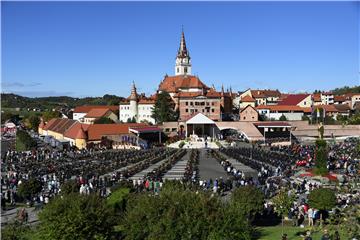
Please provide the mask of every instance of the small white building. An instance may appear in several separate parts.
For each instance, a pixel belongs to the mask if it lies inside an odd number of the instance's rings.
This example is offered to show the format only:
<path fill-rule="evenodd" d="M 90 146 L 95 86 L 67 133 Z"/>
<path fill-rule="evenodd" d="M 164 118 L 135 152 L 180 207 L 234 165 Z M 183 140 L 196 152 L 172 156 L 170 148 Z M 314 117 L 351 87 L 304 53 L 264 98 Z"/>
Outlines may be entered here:
<path fill-rule="evenodd" d="M 155 102 L 155 98 L 146 98 L 144 95 L 138 96 L 136 90 L 135 83 L 133 83 L 132 87 L 131 94 L 128 98 L 127 101 L 120 103 L 119 108 L 119 118 L 121 122 L 126 122 L 130 121 L 134 119 L 137 122 L 146 122 L 150 123 L 155 124 L 155 120 L 152 116 L 152 113 Z"/>

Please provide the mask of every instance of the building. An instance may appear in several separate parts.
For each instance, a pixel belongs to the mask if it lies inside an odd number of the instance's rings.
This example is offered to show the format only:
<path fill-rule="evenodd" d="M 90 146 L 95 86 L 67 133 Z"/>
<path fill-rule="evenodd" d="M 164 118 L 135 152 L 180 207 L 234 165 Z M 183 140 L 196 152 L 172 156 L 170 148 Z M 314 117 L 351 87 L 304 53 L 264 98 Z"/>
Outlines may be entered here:
<path fill-rule="evenodd" d="M 91 109 L 82 119 L 83 123 L 88 124 L 94 124 L 95 121 L 101 118 L 108 118 L 114 122 L 114 123 L 118 122 L 118 117 L 108 108 L 93 108 L 95 109 Z"/>
<path fill-rule="evenodd" d="M 160 134 L 158 128 L 154 126 L 150 129 L 150 125 L 143 123 L 135 123 L 113 124 L 86 124 L 70 119 L 61 119 L 55 118 L 50 120 L 47 124 L 41 123 L 39 126 L 39 134 L 51 137 L 64 144 L 69 144 L 69 146 L 75 146 L 80 149 L 86 148 L 89 143 L 98 144 L 100 143 L 103 137 L 119 138 L 126 137 L 126 141 L 122 141 L 128 146 L 135 146 L 139 143 L 140 133 L 156 132 L 156 135 Z M 143 138 L 141 141 L 144 142 Z"/>
<path fill-rule="evenodd" d="M 303 117 L 306 113 L 306 115 L 311 114 L 311 108 L 305 108 L 295 105 L 261 105 L 256 107 L 257 110 L 262 117 L 267 120 L 280 120 L 280 116 L 285 116 L 287 120 L 302 120 Z"/>
<path fill-rule="evenodd" d="M 131 121 L 139 123 L 142 122 L 147 122 L 155 125 L 155 120 L 152 116 L 152 112 L 155 102 L 155 96 L 148 98 L 144 94 L 138 95 L 136 88 L 135 83 L 133 82 L 130 96 L 123 102 L 120 103 L 119 108 L 119 118 L 121 122 L 129 122 Z"/>
<path fill-rule="evenodd" d="M 192 68 L 190 55 L 186 45 L 184 32 L 182 32 L 179 49 L 178 50 L 175 63 L 175 75 L 171 76 L 165 75 L 164 79 L 159 83 L 158 92 L 168 92 L 175 104 L 175 110 L 179 111 L 179 120 L 181 121 L 189 118 L 199 113 L 203 114 L 215 121 L 219 121 L 225 118 L 227 115 L 232 113 L 232 96 L 229 91 L 225 92 L 223 88 L 220 92 L 216 91 L 215 87 L 210 88 L 200 80 L 198 76 L 191 75 Z"/>
<path fill-rule="evenodd" d="M 256 105 L 256 100 L 252 97 L 250 95 L 246 95 L 242 97 L 241 98 L 239 102 L 239 107 L 240 111 L 248 106 L 250 106 L 255 107 Z"/>
<path fill-rule="evenodd" d="M 329 105 L 334 104 L 334 94 L 330 92 L 322 92 L 321 95 L 321 101 L 323 105 Z"/>
<path fill-rule="evenodd" d="M 347 100 L 345 102 L 349 105 L 351 109 L 354 109 L 354 105 L 358 102 L 360 102 L 360 93 L 348 93 L 344 95 L 346 99 Z"/>
<path fill-rule="evenodd" d="M 113 113 L 117 113 L 118 109 L 118 106 L 114 106 L 98 105 L 87 105 L 85 106 L 81 106 L 75 107 L 74 111 L 73 112 L 73 117 L 72 119 L 80 122 L 84 122 L 84 118 L 87 113 L 94 109 L 108 109 L 112 111 Z"/>
<path fill-rule="evenodd" d="M 279 102 L 278 101 L 278 105 L 283 105 L 288 106 L 292 105 L 293 106 L 298 106 L 304 108 L 308 108 L 312 106 L 313 106 L 312 94 L 289 94 L 286 98 Z"/>
<path fill-rule="evenodd" d="M 241 99 L 247 96 L 249 96 L 255 100 L 255 106 L 262 105 L 275 105 L 278 103 L 280 96 L 281 98 L 281 93 L 277 90 L 269 90 L 271 89 L 259 90 L 261 89 L 255 90 L 248 89 L 242 93 L 238 96 L 238 100 L 235 101 L 239 102 L 239 107 L 241 104 Z"/>
<path fill-rule="evenodd" d="M 259 119 L 259 115 L 258 111 L 253 107 L 255 106 L 247 105 L 246 107 L 241 110 L 240 111 L 239 116 L 240 114 L 240 121 L 258 121 Z"/>

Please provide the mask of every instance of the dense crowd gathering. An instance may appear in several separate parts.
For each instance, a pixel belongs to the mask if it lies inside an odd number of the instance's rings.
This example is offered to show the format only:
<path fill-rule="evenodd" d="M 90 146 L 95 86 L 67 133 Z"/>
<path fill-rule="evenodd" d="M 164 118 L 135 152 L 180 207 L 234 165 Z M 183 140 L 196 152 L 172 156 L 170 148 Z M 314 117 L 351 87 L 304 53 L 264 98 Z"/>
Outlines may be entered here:
<path fill-rule="evenodd" d="M 40 193 L 27 201 L 41 205 L 48 203 L 50 199 L 61 191 L 61 185 L 68 180 L 74 180 L 80 187 L 80 193 L 85 194 L 92 192 L 98 192 L 102 196 L 107 196 L 109 193 L 109 187 L 113 185 L 118 181 L 129 177 L 155 163 L 172 155 L 176 150 L 161 148 L 156 148 L 149 150 L 101 150 L 97 151 L 91 150 L 84 150 L 78 151 L 70 150 L 58 151 L 54 149 L 44 149 L 33 151 L 23 152 L 9 151 L 2 156 L 1 173 L 1 192 L 2 206 L 4 207 L 6 203 L 13 205 L 21 198 L 18 193 L 18 188 L 22 183 L 31 179 L 35 179 L 41 183 L 42 189 Z"/>

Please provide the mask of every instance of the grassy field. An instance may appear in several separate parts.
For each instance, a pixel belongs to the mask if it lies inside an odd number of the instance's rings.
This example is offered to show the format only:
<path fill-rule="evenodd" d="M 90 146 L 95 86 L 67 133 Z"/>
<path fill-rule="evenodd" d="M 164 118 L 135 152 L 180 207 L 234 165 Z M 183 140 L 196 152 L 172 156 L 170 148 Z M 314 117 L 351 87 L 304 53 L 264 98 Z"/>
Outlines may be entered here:
<path fill-rule="evenodd" d="M 282 232 L 282 227 L 280 226 L 275 226 L 273 227 L 258 227 L 257 230 L 260 237 L 256 239 L 261 240 L 281 240 Z M 305 239 L 300 235 L 306 231 L 306 228 L 293 227 L 285 226 L 284 229 L 284 233 L 286 233 L 288 237 L 288 240 L 298 240 Z M 320 240 L 322 236 L 323 232 L 321 231 L 316 231 L 311 234 L 312 239 L 315 240 Z M 340 232 L 341 236 L 341 239 L 349 239 L 345 235 L 344 233 Z"/>

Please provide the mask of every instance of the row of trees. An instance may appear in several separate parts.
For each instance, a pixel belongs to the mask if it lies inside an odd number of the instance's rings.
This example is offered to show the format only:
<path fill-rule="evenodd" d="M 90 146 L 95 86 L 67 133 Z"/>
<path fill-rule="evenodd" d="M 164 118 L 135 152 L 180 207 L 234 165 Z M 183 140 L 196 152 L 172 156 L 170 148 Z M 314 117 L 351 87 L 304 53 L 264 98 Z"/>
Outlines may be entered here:
<path fill-rule="evenodd" d="M 146 193 L 129 193 L 128 189 L 121 188 L 114 191 L 108 199 L 100 198 L 97 194 L 83 195 L 78 194 L 79 187 L 73 180 L 62 186 L 61 196 L 54 198 L 39 214 L 40 223 L 32 230 L 22 226 L 15 228 L 11 224 L 3 230 L 3 238 L 8 239 L 134 239 L 242 239 L 251 240 L 255 233 L 252 224 L 257 214 L 263 212 L 264 196 L 260 190 L 253 186 L 246 186 L 235 189 L 226 203 L 216 196 L 212 196 L 208 193 L 195 191 L 178 182 L 166 182 L 158 196 L 150 195 Z M 333 190 L 321 188 L 312 191 L 308 197 L 310 207 L 323 211 L 330 210 L 335 207 L 337 201 Z M 277 213 L 284 218 L 289 212 L 296 197 L 289 191 L 283 189 L 272 199 Z M 30 187 L 36 191 L 35 187 Z"/>
<path fill-rule="evenodd" d="M 251 186 L 243 187 L 236 190 L 229 201 L 225 203 L 217 197 L 204 192 L 196 192 L 177 182 L 166 182 L 163 187 L 159 196 L 145 194 L 128 194 L 124 191 L 119 195 L 116 190 L 113 194 L 118 198 L 103 199 L 94 193 L 88 196 L 78 194 L 78 187 L 73 184 L 68 184 L 62 195 L 55 198 L 39 213 L 40 223 L 33 229 L 26 229 L 26 231 L 12 231 L 11 225 L 2 232 L 12 239 L 247 239 L 251 239 L 253 232 L 251 223 L 256 213 L 262 211 L 264 199 L 263 194 L 257 189 Z"/>

